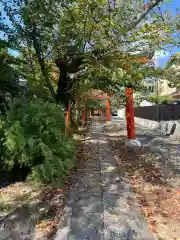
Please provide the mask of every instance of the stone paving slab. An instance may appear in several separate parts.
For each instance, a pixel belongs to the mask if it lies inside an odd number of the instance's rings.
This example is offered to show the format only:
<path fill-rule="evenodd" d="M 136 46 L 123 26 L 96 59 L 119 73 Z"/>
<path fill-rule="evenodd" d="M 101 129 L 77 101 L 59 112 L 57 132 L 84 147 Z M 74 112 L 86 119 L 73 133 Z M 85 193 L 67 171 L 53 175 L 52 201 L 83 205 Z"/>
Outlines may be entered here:
<path fill-rule="evenodd" d="M 103 131 L 103 127 L 102 123 L 94 122 L 90 129 L 91 141 L 93 149 L 94 150 L 87 161 L 83 169 L 78 169 L 75 176 L 74 174 L 73 183 L 70 192 L 67 197 L 67 203 L 65 209 L 65 214 L 64 225 L 60 226 L 55 238 L 55 240 L 124 240 L 147 240 L 154 239 L 152 233 L 149 232 L 146 221 L 143 216 L 131 190 L 131 188 L 129 184 L 123 182 L 119 173 L 117 170 L 116 165 L 112 151 L 110 151 L 105 133 Z M 86 152 L 86 146 L 84 150 Z"/>

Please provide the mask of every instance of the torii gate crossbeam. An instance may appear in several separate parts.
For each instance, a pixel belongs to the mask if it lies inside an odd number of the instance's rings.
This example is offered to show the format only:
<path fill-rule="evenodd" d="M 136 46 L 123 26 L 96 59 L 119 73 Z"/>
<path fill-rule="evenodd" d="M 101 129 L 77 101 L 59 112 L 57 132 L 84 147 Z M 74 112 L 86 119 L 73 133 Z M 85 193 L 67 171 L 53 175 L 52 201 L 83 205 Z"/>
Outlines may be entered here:
<path fill-rule="evenodd" d="M 111 120 L 110 109 L 110 100 L 111 96 L 107 95 L 98 95 L 96 96 L 91 96 L 87 98 L 90 99 L 106 99 L 106 117 L 107 121 L 110 121 Z M 86 113 L 85 115 L 86 110 L 86 106 L 84 105 L 86 105 L 84 102 L 82 109 L 82 123 L 84 124 L 86 120 Z"/>

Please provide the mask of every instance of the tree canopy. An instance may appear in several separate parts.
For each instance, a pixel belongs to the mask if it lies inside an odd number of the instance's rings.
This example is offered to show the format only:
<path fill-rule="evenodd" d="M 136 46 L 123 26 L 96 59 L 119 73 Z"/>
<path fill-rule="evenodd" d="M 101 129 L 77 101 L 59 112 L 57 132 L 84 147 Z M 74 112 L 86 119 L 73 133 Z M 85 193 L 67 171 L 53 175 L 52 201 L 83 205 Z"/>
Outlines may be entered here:
<path fill-rule="evenodd" d="M 130 86 L 138 89 L 142 84 L 142 80 L 146 77 L 153 74 L 154 66 L 152 62 L 142 64 L 142 57 L 151 58 L 156 50 L 160 49 L 169 43 L 173 44 L 174 39 L 173 35 L 177 25 L 167 13 L 160 13 L 160 5 L 163 1 L 159 0 L 153 1 L 144 7 L 144 1 L 139 0 L 134 3 L 130 1 L 82 0 L 74 1 L 44 0 L 37 1 L 23 0 L 1 1 L 7 18 L 11 22 L 7 24 L 2 17 L 0 26 L 5 38 L 12 47 L 18 51 L 24 62 L 25 60 L 30 72 L 27 78 L 30 86 L 36 85 L 43 88 L 44 95 L 48 95 L 47 88 L 50 93 L 49 97 L 67 107 L 69 100 L 73 101 L 82 94 L 87 88 L 97 88 L 109 92 L 118 92 L 122 86 Z M 56 64 L 56 82 L 51 80 Z M 135 61 L 138 58 L 140 62 Z"/>
<path fill-rule="evenodd" d="M 180 85 L 180 54 L 178 53 L 176 54 L 170 58 L 166 66 L 164 77 L 169 81 L 169 86 L 172 87 L 176 87 L 179 91 Z"/>

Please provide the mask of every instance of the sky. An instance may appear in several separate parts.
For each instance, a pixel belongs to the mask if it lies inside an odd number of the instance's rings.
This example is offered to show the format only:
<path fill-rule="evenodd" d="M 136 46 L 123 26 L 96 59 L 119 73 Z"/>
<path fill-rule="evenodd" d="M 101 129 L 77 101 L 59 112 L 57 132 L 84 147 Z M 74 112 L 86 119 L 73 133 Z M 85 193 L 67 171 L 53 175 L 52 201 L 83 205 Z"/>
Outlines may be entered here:
<path fill-rule="evenodd" d="M 168 60 L 171 56 L 178 52 L 180 52 L 180 48 L 176 47 L 170 50 L 165 52 L 161 51 L 160 51 L 156 53 L 157 57 L 157 66 L 164 67 Z M 164 0 L 168 2 L 162 5 L 161 6 L 161 10 L 163 11 L 167 9 L 169 9 L 174 16 L 176 13 L 176 9 L 179 8 L 180 10 L 180 0 Z M 10 53 L 14 55 L 18 55 L 18 52 L 10 50 L 9 51 Z M 1 11 L 2 6 L 0 3 L 0 13 Z M 6 23 L 8 24 L 9 22 L 6 18 Z M 145 0 L 145 3 L 149 1 L 150 0 Z M 2 37 L 1 31 L 0 33 L 0 37 Z"/>
<path fill-rule="evenodd" d="M 164 66 L 167 62 L 169 58 L 173 55 L 178 52 L 180 52 L 180 48 L 176 47 L 175 47 L 170 51 L 168 51 L 164 53 L 165 52 L 161 51 L 157 53 L 158 57 L 158 61 L 157 62 L 159 63 L 157 63 L 160 67 L 164 67 Z M 170 0 L 172 1 L 168 1 L 170 2 L 163 5 L 165 6 L 161 6 L 162 11 L 168 9 L 172 12 L 173 15 L 177 14 L 176 13 L 176 9 L 179 8 L 180 10 L 180 0 Z"/>

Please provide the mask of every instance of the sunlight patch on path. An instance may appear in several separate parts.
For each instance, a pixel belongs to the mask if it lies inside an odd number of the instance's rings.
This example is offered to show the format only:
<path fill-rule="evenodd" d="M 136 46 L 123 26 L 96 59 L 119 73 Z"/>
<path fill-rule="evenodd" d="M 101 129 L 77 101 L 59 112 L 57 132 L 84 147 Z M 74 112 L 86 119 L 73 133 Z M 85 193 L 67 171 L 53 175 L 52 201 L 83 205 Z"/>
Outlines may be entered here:
<path fill-rule="evenodd" d="M 87 152 L 88 158 L 83 169 L 78 169 L 73 178 L 72 185 L 69 195 L 67 197 L 67 203 L 65 209 L 65 217 L 64 226 L 60 226 L 56 236 L 55 240 L 116 240 L 150 240 L 154 238 L 148 230 L 147 223 L 141 213 L 139 206 L 138 206 L 132 193 L 130 184 L 123 182 L 116 166 L 113 153 L 110 149 L 106 135 L 104 131 L 102 123 L 94 122 L 90 128 L 90 132 L 91 140 L 88 147 L 83 150 Z M 88 154 L 90 150 L 92 154 Z"/>

